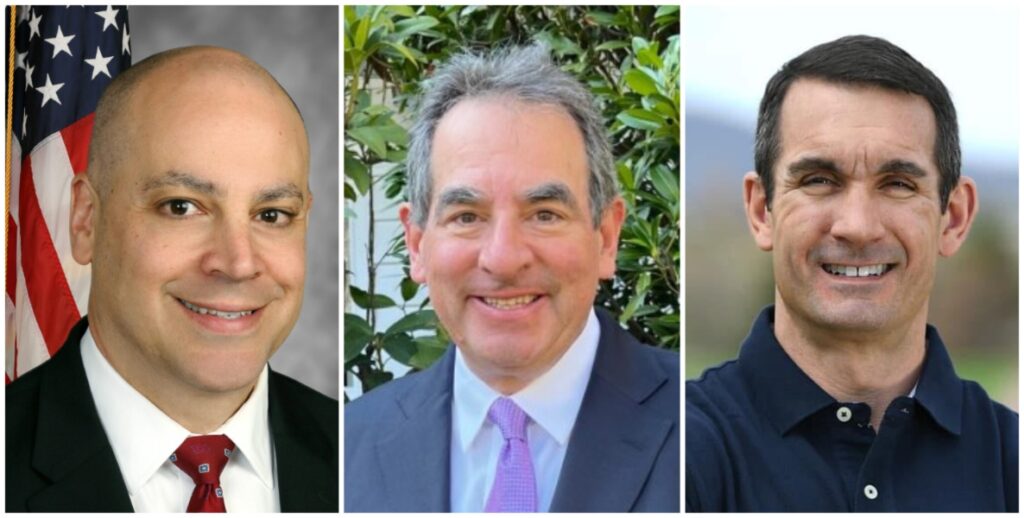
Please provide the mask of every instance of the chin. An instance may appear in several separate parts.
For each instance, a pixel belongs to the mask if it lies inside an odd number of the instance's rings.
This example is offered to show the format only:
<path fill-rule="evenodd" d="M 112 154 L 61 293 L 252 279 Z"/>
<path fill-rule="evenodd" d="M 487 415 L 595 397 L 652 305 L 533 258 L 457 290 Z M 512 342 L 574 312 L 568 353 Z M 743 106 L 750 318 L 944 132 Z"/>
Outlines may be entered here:
<path fill-rule="evenodd" d="M 843 304 L 837 306 L 827 307 L 813 312 L 815 319 L 822 325 L 850 331 L 856 330 L 865 331 L 871 331 L 878 330 L 888 325 L 892 319 L 893 313 L 886 308 L 866 302 L 856 304 L 853 308 Z"/>

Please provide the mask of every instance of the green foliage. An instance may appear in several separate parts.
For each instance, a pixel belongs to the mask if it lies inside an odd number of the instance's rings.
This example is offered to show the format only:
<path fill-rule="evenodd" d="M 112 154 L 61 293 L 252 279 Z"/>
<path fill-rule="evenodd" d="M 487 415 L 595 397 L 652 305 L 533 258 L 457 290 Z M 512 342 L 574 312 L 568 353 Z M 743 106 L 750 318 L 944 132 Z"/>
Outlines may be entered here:
<path fill-rule="evenodd" d="M 645 342 L 670 349 L 679 350 L 680 170 L 679 15 L 678 5 L 605 7 L 479 6 L 345 6 L 344 11 L 345 106 L 345 199 L 368 198 L 371 209 L 375 205 L 373 185 L 382 182 L 388 202 L 401 198 L 405 184 L 404 158 L 409 138 L 401 123 L 410 120 L 409 103 L 436 64 L 463 50 L 478 50 L 539 40 L 547 44 L 562 67 L 589 87 L 598 101 L 610 135 L 627 216 L 622 232 L 616 278 L 602 283 L 596 303 L 608 307 L 632 333 Z M 382 350 L 394 361 L 423 369 L 443 353 L 448 338 L 432 310 L 405 307 L 420 288 L 407 277 L 400 285 L 402 304 L 376 292 L 376 270 L 385 256 L 396 257 L 409 264 L 401 240 L 397 236 L 387 251 L 377 255 L 371 245 L 368 251 L 369 285 L 364 289 L 349 285 L 350 298 L 364 315 L 345 314 L 345 369 L 359 378 L 365 392 L 389 379 Z M 376 310 L 399 306 L 407 315 L 385 331 L 377 331 Z M 374 219 L 362 221 L 373 243 Z M 396 164 L 381 175 L 373 174 L 381 163 Z"/>

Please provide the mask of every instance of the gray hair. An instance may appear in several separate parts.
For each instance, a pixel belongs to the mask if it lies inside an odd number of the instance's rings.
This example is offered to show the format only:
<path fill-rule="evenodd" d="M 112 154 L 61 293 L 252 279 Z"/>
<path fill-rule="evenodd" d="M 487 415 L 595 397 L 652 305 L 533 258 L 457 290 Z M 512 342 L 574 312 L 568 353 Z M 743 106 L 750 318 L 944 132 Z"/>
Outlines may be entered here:
<path fill-rule="evenodd" d="M 445 64 L 437 69 L 433 77 L 426 82 L 417 118 L 410 132 L 410 143 L 407 157 L 408 191 L 413 223 L 422 228 L 426 227 L 432 196 L 432 179 L 430 165 L 433 136 L 440 119 L 461 100 L 497 95 L 508 95 L 527 103 L 560 106 L 574 119 L 583 137 L 589 174 L 589 199 L 594 227 L 598 227 L 604 211 L 617 195 L 617 190 L 614 160 L 600 113 L 591 94 L 579 81 L 556 66 L 550 57 L 548 48 L 539 43 L 528 46 L 503 48 L 482 56 L 466 52 L 455 55 Z"/>

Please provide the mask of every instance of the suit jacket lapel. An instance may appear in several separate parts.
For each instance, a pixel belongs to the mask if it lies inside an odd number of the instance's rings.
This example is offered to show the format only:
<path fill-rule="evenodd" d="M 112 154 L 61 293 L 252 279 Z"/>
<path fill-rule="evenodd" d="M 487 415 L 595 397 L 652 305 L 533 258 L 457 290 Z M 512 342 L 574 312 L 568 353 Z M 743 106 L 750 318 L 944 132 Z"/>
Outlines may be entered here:
<path fill-rule="evenodd" d="M 81 358 L 80 341 L 87 327 L 87 321 L 84 317 L 72 330 L 61 350 L 49 361 L 40 384 L 38 420 L 32 467 L 53 483 L 28 501 L 30 511 L 61 512 L 132 512 L 133 508 L 111 447 L 102 427 L 88 384 Z"/>
<path fill-rule="evenodd" d="M 273 436 L 281 512 L 338 512 L 337 487 L 337 447 L 336 438 L 320 437 L 310 438 L 317 430 L 302 426 L 305 421 L 302 417 L 291 418 L 286 402 L 279 392 L 276 380 L 277 374 L 271 371 L 269 393 L 269 408 L 271 432 Z M 329 451 L 318 450 L 315 445 L 326 445 L 334 441 L 333 449 Z"/>
<path fill-rule="evenodd" d="M 633 349 L 633 338 L 617 326 L 613 319 L 599 311 L 601 337 L 593 370 L 572 434 L 550 510 L 554 512 L 625 512 L 631 510 L 646 481 L 658 454 L 671 432 L 673 422 L 645 410 L 641 403 L 669 380 L 656 365 Z"/>
<path fill-rule="evenodd" d="M 454 347 L 450 346 L 441 360 L 420 376 L 420 381 L 404 393 L 396 397 L 395 402 L 407 420 L 376 443 L 377 457 L 385 484 L 384 493 L 392 499 L 392 511 L 448 512 L 450 508 L 450 455 L 451 433 L 452 383 L 454 360 Z"/>

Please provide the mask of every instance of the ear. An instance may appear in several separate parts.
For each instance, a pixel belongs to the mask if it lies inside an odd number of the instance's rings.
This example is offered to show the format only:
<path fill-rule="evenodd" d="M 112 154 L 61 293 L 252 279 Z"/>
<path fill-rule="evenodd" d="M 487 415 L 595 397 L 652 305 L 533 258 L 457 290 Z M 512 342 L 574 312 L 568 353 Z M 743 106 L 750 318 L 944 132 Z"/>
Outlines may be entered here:
<path fill-rule="evenodd" d="M 950 194 L 946 211 L 941 220 L 941 232 L 939 244 L 939 252 L 942 257 L 949 257 L 956 253 L 966 238 L 979 208 L 976 185 L 970 177 L 961 177 L 958 184 Z"/>
<path fill-rule="evenodd" d="M 412 221 L 412 209 L 410 204 L 406 202 L 401 204 L 399 208 L 399 217 L 403 225 L 405 242 L 410 258 L 410 277 L 416 282 L 422 284 L 426 284 L 426 268 L 421 253 L 420 247 L 423 236 L 423 230 L 416 223 Z"/>
<path fill-rule="evenodd" d="M 85 173 L 73 176 L 71 188 L 71 208 L 69 220 L 72 254 L 76 262 L 83 265 L 89 264 L 93 257 L 95 242 L 95 225 L 98 218 L 99 204 L 99 198 Z"/>
<path fill-rule="evenodd" d="M 599 266 L 599 275 L 601 279 L 609 279 L 615 276 L 619 237 L 625 216 L 625 206 L 624 201 L 619 195 L 604 210 L 598 230 L 600 237 Z"/>
<path fill-rule="evenodd" d="M 764 187 L 756 172 L 750 171 L 743 178 L 743 189 L 744 205 L 748 223 L 756 244 L 762 251 L 771 251 L 773 247 L 772 220 Z"/>

